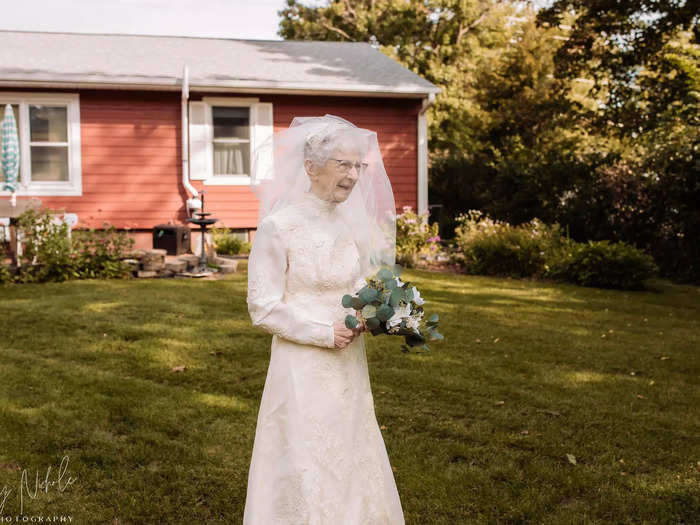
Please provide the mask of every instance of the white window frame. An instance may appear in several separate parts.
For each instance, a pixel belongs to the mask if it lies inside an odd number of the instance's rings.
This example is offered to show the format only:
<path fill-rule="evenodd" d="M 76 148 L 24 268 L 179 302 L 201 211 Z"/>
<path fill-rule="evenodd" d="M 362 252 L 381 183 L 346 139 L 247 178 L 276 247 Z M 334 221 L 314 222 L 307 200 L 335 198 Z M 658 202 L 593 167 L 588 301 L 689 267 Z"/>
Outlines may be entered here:
<path fill-rule="evenodd" d="M 38 93 L 6 92 L 0 91 L 0 108 L 4 111 L 5 104 L 19 105 L 19 116 L 18 129 L 20 141 L 20 167 L 19 178 L 16 195 L 21 196 L 82 196 L 81 142 L 79 94 L 63 93 Z M 67 106 L 68 170 L 68 181 L 31 181 L 31 148 L 29 122 L 29 107 L 34 104 Z M 0 189 L 0 196 L 11 196 L 11 191 Z M 55 142 L 37 143 L 51 145 Z"/>
<path fill-rule="evenodd" d="M 255 97 L 203 97 L 202 100 L 206 105 L 205 114 L 208 125 L 211 132 L 209 148 L 211 159 L 211 175 L 202 180 L 204 185 L 250 185 L 251 178 L 250 174 L 244 175 L 214 175 L 213 170 L 213 152 L 214 148 L 213 125 L 213 106 L 248 107 L 249 111 L 249 131 L 250 143 L 249 152 L 250 154 L 249 165 L 252 169 L 253 164 L 253 160 L 256 111 L 254 111 L 254 106 L 259 103 L 259 98 Z"/>

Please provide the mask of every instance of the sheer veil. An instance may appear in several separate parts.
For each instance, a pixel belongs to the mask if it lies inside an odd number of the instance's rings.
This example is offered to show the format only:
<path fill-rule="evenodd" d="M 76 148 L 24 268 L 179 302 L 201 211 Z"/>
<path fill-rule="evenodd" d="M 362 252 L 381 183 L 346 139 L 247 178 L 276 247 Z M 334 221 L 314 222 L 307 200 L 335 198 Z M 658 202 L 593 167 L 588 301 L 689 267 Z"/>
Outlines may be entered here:
<path fill-rule="evenodd" d="M 258 225 L 267 217 L 291 205 L 302 203 L 310 188 L 311 182 L 304 165 L 304 160 L 310 156 L 322 163 L 331 158 L 338 147 L 350 146 L 361 153 L 361 160 L 366 167 L 346 200 L 334 205 L 342 218 L 342 227 L 351 231 L 359 252 L 364 271 L 368 274 L 375 272 L 381 265 L 393 265 L 395 260 L 396 211 L 393 193 L 381 156 L 376 132 L 359 127 L 340 117 L 327 114 L 322 117 L 295 117 L 288 128 L 278 131 L 261 144 L 255 145 L 251 175 L 251 187 L 260 202 Z"/>

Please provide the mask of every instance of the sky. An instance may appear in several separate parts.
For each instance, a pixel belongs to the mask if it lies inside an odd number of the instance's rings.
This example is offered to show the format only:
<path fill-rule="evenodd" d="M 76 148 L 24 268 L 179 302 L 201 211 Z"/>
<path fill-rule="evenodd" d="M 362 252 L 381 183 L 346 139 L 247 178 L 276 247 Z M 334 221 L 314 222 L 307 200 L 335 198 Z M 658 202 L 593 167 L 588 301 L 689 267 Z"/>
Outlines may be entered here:
<path fill-rule="evenodd" d="M 0 0 L 0 29 L 13 30 L 95 33 L 110 33 L 189 36 L 273 40 L 282 40 L 277 34 L 279 19 L 277 12 L 286 5 L 285 0 Z"/>
<path fill-rule="evenodd" d="M 286 0 L 0 0 L 0 29 L 12 30 L 123 34 L 134 34 L 213 37 L 270 40 L 282 40 L 277 34 L 279 19 L 277 12 L 286 5 Z M 323 5 L 327 0 L 305 0 L 306 5 Z M 539 6 L 552 0 L 536 0 Z"/>

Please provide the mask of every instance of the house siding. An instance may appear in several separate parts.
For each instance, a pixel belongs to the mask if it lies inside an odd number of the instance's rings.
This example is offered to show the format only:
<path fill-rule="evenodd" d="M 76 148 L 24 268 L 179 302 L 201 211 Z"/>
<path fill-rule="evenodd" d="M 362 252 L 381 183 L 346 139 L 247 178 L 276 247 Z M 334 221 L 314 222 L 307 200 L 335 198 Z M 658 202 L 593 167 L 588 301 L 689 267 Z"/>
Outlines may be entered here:
<path fill-rule="evenodd" d="M 182 184 L 181 127 L 181 98 L 178 92 L 144 92 L 100 90 L 80 90 L 80 110 L 83 196 L 65 197 L 39 196 L 44 206 L 78 214 L 78 228 L 100 228 L 105 221 L 119 228 L 129 228 L 143 231 L 161 223 L 185 224 L 187 193 Z M 358 126 L 376 131 L 385 166 L 394 190 L 397 207 L 417 205 L 417 117 L 421 101 L 413 99 L 359 98 L 320 96 L 275 95 L 255 95 L 263 102 L 271 102 L 273 106 L 273 121 L 275 132 L 288 127 L 294 116 L 309 116 L 329 113 L 348 119 Z M 195 188 L 205 191 L 205 210 L 220 220 L 215 226 L 247 229 L 257 227 L 257 200 L 248 186 L 205 186 L 201 180 L 190 181 Z M 221 93 L 190 93 L 190 101 L 200 100 L 204 96 L 227 96 Z M 55 90 L 69 93 L 76 90 Z M 45 92 L 47 90 L 20 90 Z"/>

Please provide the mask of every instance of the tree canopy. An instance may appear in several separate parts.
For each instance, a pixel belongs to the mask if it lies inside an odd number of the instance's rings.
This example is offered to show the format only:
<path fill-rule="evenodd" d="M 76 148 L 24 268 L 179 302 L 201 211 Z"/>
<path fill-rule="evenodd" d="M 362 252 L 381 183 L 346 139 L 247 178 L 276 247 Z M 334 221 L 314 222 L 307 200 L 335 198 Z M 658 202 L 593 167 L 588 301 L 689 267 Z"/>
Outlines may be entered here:
<path fill-rule="evenodd" d="M 518 223 L 535 217 L 565 225 L 574 238 L 624 240 L 652 253 L 664 272 L 700 281 L 700 212 L 697 205 L 700 199 L 700 52 L 695 3 L 688 0 L 552 0 L 547 8 L 537 9 L 533 0 L 335 0 L 311 7 L 298 0 L 290 0 L 280 13 L 280 36 L 291 39 L 375 42 L 379 50 L 443 89 L 429 111 L 430 202 L 442 204 L 449 220 L 440 233 L 450 235 L 449 218 L 469 209 L 480 209 L 493 217 Z"/>

